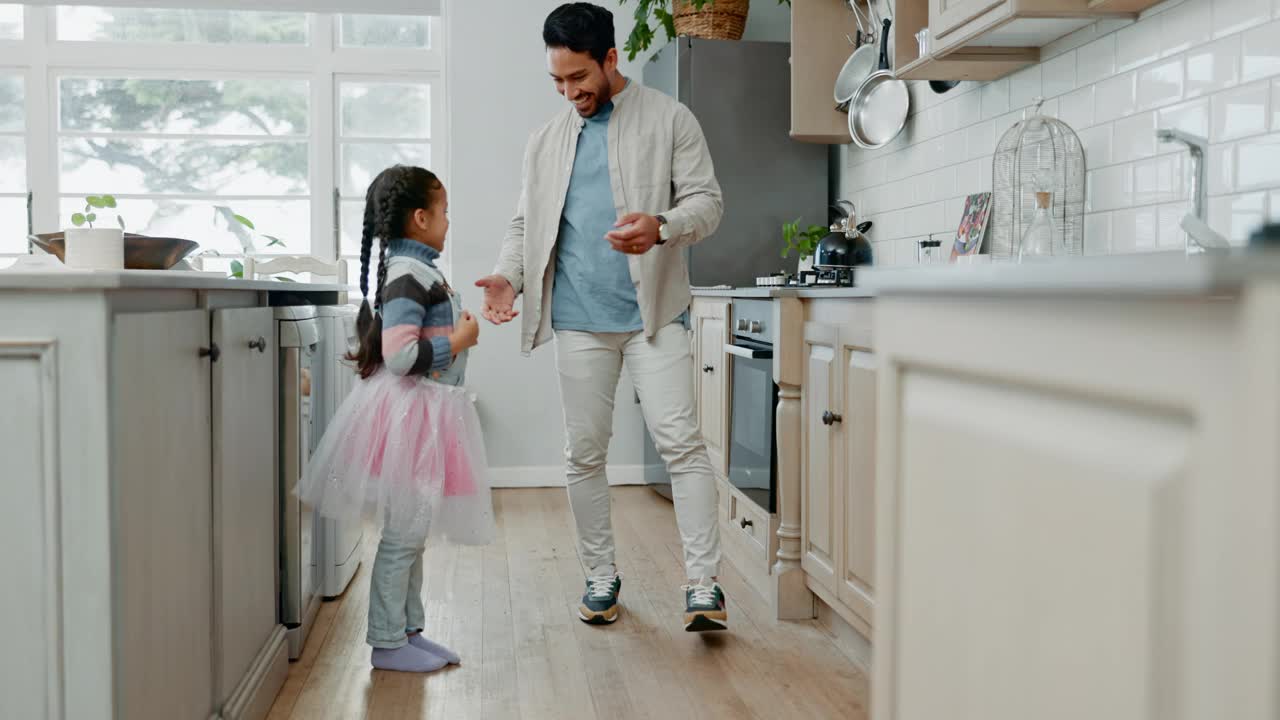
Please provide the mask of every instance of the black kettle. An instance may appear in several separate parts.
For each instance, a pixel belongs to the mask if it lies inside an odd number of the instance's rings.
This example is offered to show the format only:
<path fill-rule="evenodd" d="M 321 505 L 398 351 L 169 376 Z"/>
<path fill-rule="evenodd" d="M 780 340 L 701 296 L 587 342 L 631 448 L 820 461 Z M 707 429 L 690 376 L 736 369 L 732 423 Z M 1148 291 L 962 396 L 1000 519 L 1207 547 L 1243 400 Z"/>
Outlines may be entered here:
<path fill-rule="evenodd" d="M 846 270 L 856 266 L 873 264 L 873 251 L 871 243 L 864 235 L 873 225 L 869 220 L 853 226 L 854 214 L 852 204 L 842 200 L 838 206 L 831 207 L 836 216 L 829 228 L 830 232 L 820 240 L 815 253 L 814 270 Z"/>

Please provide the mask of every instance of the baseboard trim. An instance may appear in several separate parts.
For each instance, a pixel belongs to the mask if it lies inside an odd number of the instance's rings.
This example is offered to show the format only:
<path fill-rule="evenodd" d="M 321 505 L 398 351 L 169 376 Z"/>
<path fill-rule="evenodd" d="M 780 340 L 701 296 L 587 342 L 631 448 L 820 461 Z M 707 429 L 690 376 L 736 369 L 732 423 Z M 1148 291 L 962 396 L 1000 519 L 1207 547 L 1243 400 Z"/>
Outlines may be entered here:
<path fill-rule="evenodd" d="M 871 642 L 861 631 L 857 629 L 820 597 L 815 595 L 816 623 L 832 635 L 835 646 L 856 665 L 869 675 L 872 667 L 873 647 Z"/>
<path fill-rule="evenodd" d="M 283 626 L 278 625 L 245 676 L 222 709 L 221 717 L 227 720 L 261 720 L 267 716 L 288 675 L 288 652 L 286 631 Z"/>
<path fill-rule="evenodd" d="M 564 487 L 566 483 L 564 466 L 518 466 L 490 468 L 491 485 L 495 488 L 521 488 Z M 610 485 L 644 485 L 644 465 L 634 465 L 611 465 L 606 469 Z"/>

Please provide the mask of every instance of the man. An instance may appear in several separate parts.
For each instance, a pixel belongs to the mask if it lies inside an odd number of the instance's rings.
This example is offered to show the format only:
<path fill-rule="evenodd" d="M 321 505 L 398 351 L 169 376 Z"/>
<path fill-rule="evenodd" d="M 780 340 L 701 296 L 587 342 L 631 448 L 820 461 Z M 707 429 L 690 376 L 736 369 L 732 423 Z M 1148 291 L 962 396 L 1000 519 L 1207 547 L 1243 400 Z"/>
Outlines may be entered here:
<path fill-rule="evenodd" d="M 567 436 L 566 446 L 568 490 L 588 582 L 578 613 L 585 622 L 604 625 L 617 620 L 621 577 L 616 569 L 606 465 L 617 384 L 623 366 L 633 378 L 647 426 L 669 469 L 687 571 L 685 626 L 690 631 L 725 629 L 727 622 L 724 594 L 716 580 L 720 555 L 715 477 L 696 423 L 689 336 L 682 322 L 691 298 L 683 249 L 713 233 L 722 217 L 722 198 L 702 131 L 690 110 L 663 94 L 630 81 L 619 73 L 612 13 L 588 2 L 561 5 L 546 20 L 543 32 L 549 71 L 558 92 L 573 104 L 532 135 L 524 157 L 522 195 L 503 244 L 495 274 L 477 282 L 484 290 L 483 316 L 500 324 L 516 318 L 515 299 L 523 291 L 522 349 L 526 353 L 554 338 Z"/>

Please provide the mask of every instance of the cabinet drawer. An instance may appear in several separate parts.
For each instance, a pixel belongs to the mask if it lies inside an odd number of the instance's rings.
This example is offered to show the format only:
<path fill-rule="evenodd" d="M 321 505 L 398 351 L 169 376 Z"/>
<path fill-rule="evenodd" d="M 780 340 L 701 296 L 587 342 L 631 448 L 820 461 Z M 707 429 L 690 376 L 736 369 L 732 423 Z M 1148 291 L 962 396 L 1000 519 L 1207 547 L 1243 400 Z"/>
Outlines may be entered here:
<path fill-rule="evenodd" d="M 730 532 L 739 533 L 752 542 L 762 555 L 767 552 L 768 544 L 768 533 L 770 528 L 769 515 L 762 509 L 750 501 L 734 493 L 731 500 Z"/>

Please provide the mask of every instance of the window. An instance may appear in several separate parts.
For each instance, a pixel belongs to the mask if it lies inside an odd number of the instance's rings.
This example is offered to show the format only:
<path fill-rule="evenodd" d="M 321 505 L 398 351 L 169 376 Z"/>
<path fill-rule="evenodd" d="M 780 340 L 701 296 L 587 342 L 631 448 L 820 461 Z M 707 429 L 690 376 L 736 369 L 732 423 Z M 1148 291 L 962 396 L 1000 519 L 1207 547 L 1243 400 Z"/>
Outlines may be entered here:
<path fill-rule="evenodd" d="M 0 5 L 0 256 L 25 253 L 29 189 L 33 225 L 38 232 L 62 229 L 87 195 L 109 193 L 117 196 L 119 217 L 129 232 L 195 239 L 213 267 L 226 267 L 243 254 L 313 254 L 324 258 L 358 254 L 364 193 L 370 180 L 384 167 L 397 163 L 420 163 L 447 178 L 442 108 L 444 101 L 442 23 L 438 17 L 72 5 L 48 6 Z"/>

